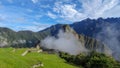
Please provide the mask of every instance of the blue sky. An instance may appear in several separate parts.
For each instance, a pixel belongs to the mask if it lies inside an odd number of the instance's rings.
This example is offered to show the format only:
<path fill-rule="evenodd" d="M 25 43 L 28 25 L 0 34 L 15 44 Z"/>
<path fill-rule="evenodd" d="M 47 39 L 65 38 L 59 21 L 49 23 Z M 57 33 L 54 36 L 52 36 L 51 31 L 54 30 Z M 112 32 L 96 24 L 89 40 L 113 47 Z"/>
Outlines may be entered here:
<path fill-rule="evenodd" d="M 110 17 L 120 17 L 120 0 L 0 0 L 0 27 L 8 27 L 16 31 L 23 30 L 27 30 L 38 31 L 55 24 L 60 23 L 65 23 L 70 24 L 77 21 L 80 21 L 87 18 L 95 19 L 101 17 L 105 18 Z"/>

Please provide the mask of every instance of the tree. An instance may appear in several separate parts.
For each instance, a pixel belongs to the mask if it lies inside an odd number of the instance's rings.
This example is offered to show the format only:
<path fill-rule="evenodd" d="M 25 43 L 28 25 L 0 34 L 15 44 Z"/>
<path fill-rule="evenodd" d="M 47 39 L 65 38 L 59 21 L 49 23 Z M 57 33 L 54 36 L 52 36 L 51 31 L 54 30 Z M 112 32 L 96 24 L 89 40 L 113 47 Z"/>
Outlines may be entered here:
<path fill-rule="evenodd" d="M 76 65 L 82 66 L 84 68 L 120 68 L 120 63 L 116 61 L 116 60 L 109 56 L 104 55 L 106 54 L 100 53 L 93 51 L 94 52 L 90 52 L 88 55 L 82 54 L 81 54 L 74 56 L 76 55 L 71 55 L 67 53 L 60 52 L 59 56 L 64 59 L 68 62 Z"/>

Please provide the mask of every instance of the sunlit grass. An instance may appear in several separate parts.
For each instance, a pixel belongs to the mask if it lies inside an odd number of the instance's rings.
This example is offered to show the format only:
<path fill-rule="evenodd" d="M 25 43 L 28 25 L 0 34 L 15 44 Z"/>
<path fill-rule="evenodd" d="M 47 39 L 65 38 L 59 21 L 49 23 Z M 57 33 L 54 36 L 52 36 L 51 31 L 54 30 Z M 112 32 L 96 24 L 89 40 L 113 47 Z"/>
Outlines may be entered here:
<path fill-rule="evenodd" d="M 22 56 L 21 55 L 22 53 L 27 50 L 26 48 L 18 49 L 17 48 L 15 52 L 13 52 L 13 48 L 0 48 L 0 68 L 30 68 L 35 64 L 37 64 L 41 62 L 45 65 L 44 66 L 43 68 L 76 68 L 78 67 L 65 63 L 65 61 L 57 56 L 58 55 L 52 54 L 41 53 L 33 52 L 26 54 L 28 55 Z"/>

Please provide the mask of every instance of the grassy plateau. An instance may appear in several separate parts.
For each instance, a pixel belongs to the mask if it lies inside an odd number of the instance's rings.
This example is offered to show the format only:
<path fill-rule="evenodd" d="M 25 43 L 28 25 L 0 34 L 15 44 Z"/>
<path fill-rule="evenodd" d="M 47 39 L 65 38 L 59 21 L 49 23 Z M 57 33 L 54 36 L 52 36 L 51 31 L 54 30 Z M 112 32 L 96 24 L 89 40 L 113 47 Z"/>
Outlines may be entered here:
<path fill-rule="evenodd" d="M 40 53 L 36 52 L 31 52 L 27 54 L 24 56 L 20 55 L 23 53 L 28 49 L 26 48 L 21 48 L 17 49 L 14 51 L 13 52 L 14 48 L 0 48 L 0 68 L 33 68 L 33 65 L 37 64 L 41 62 L 45 65 L 42 67 L 37 67 L 40 68 L 76 68 L 78 67 L 69 64 L 65 62 L 66 61 L 60 58 L 60 57 L 55 54 Z"/>

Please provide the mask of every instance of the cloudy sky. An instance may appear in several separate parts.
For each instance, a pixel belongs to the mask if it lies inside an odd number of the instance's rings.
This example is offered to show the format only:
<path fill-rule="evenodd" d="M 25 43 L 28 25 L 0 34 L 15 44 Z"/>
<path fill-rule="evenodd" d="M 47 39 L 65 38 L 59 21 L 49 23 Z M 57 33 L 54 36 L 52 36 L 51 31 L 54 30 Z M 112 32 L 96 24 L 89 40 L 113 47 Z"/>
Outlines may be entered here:
<path fill-rule="evenodd" d="M 87 18 L 95 19 L 99 17 L 107 18 L 108 17 L 120 17 L 120 0 L 0 0 L 0 27 L 8 27 L 12 29 L 17 31 L 22 30 L 27 30 L 38 31 L 50 26 L 54 24 L 61 23 L 65 23 L 70 24 L 77 21 L 80 21 Z"/>

